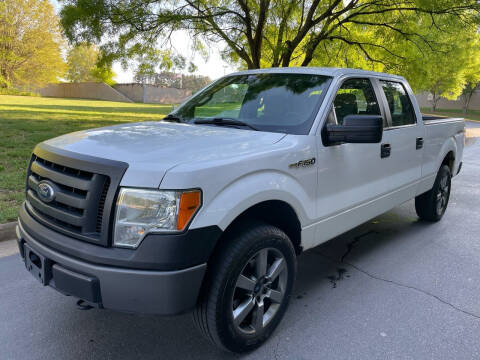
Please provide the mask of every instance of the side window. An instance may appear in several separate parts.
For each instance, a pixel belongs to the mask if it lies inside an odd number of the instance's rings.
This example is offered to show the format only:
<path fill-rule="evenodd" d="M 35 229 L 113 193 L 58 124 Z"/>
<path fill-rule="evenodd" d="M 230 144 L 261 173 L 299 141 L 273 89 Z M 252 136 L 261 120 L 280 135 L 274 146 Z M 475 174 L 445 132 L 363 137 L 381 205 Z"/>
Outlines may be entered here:
<path fill-rule="evenodd" d="M 386 97 L 391 114 L 393 127 L 414 124 L 416 123 L 415 113 L 411 102 L 407 93 L 404 87 L 401 83 L 388 81 L 381 81 L 382 87 Z"/>
<path fill-rule="evenodd" d="M 344 82 L 338 91 L 334 101 L 334 107 L 337 120 L 339 125 L 343 124 L 344 118 L 348 115 L 381 115 L 379 105 L 372 85 L 369 79 L 349 79 Z"/>

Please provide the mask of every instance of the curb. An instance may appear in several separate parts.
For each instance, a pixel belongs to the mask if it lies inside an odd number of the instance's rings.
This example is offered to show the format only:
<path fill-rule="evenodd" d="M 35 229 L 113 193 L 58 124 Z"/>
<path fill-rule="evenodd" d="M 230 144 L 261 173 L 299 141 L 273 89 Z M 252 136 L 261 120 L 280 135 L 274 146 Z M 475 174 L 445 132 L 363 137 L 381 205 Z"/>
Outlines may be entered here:
<path fill-rule="evenodd" d="M 11 222 L 3 224 L 0 224 L 0 242 L 3 241 L 16 239 L 16 228 L 17 222 L 15 221 L 16 222 Z"/>

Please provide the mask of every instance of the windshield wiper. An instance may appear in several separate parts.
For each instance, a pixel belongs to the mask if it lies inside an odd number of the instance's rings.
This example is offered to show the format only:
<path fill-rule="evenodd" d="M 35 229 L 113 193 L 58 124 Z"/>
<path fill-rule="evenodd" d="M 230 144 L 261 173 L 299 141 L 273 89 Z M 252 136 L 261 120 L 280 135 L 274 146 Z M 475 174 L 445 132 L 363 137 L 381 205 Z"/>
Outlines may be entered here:
<path fill-rule="evenodd" d="M 174 122 L 181 123 L 183 119 L 181 117 L 170 114 L 167 115 L 167 116 L 162 119 L 162 121 Z"/>
<path fill-rule="evenodd" d="M 219 117 L 218 118 L 208 119 L 199 119 L 194 121 L 195 124 L 211 124 L 221 126 L 241 126 L 250 128 L 252 130 L 259 131 L 257 128 L 247 123 L 240 120 L 235 119 L 231 118 Z"/>

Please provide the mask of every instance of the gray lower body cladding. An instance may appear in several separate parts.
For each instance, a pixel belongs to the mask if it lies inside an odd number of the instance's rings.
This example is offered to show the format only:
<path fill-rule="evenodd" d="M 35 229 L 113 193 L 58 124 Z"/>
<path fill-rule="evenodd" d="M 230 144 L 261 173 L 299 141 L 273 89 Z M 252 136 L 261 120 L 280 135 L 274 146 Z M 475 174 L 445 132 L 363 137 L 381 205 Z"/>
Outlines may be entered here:
<path fill-rule="evenodd" d="M 102 308 L 127 312 L 151 314 L 172 315 L 186 312 L 195 306 L 206 269 L 206 263 L 216 241 L 221 233 L 219 229 L 213 233 L 201 231 L 192 233 L 200 236 L 184 235 L 176 238 L 178 247 L 172 247 L 173 242 L 167 237 L 163 243 L 158 234 L 152 240 L 159 248 L 154 253 L 170 253 L 172 258 L 180 258 L 182 251 L 190 266 L 178 268 L 178 263 L 162 264 L 160 260 L 157 265 L 161 270 L 151 268 L 151 261 L 140 261 L 134 250 L 108 248 L 79 241 L 54 232 L 30 217 L 24 207 L 20 214 L 17 232 L 20 252 L 28 267 L 35 267 L 30 258 L 42 260 L 43 283 L 52 287 L 61 292 L 97 305 Z M 74 241 L 77 245 L 77 249 L 90 249 L 89 255 L 95 259 L 101 259 L 103 263 L 93 262 L 83 256 L 72 256 L 56 246 L 52 239 L 58 241 L 63 239 L 66 243 Z M 210 251 L 205 252 L 202 259 L 195 257 L 195 261 L 204 260 L 199 263 L 191 263 L 191 253 L 184 250 L 184 244 L 195 242 L 194 248 L 203 243 Z M 128 251 L 136 267 L 119 266 L 115 264 L 128 264 L 128 258 L 120 256 L 115 260 L 114 255 L 123 254 L 123 250 Z M 96 255 L 91 251 L 97 251 L 101 254 L 112 253 L 108 257 Z M 146 268 L 137 268 L 143 264 Z M 170 269 L 164 269 L 167 264 Z M 34 277 L 41 277 L 38 273 Z"/>

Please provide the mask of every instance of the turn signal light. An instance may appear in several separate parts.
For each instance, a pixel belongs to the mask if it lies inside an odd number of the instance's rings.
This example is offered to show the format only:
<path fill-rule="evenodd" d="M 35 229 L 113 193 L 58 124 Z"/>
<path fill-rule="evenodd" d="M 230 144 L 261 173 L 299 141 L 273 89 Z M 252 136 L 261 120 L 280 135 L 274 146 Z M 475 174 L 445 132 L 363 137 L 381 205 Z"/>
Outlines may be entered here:
<path fill-rule="evenodd" d="M 198 189 L 193 191 L 183 192 L 180 197 L 178 214 L 177 221 L 177 230 L 183 230 L 187 225 L 201 205 L 201 193 Z"/>

